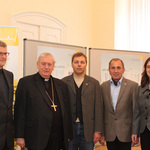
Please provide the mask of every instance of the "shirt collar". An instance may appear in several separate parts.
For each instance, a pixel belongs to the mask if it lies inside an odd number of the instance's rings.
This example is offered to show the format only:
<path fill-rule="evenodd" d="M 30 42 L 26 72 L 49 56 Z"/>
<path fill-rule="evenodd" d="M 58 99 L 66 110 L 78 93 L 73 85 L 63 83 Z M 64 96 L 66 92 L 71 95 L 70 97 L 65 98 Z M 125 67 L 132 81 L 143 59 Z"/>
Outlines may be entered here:
<path fill-rule="evenodd" d="M 141 92 L 142 90 L 142 93 L 145 93 L 145 91 L 149 90 L 149 86 L 148 83 L 142 88 Z"/>
<path fill-rule="evenodd" d="M 49 81 L 50 79 L 51 78 L 52 78 L 51 74 L 49 79 L 47 79 L 43 78 L 39 73 L 38 71 L 39 76 L 41 77 L 42 81 Z"/>
<path fill-rule="evenodd" d="M 117 85 L 121 85 L 123 77 L 121 77 L 121 78 L 117 83 Z M 111 77 L 110 82 L 111 85 L 114 84 L 112 79 Z"/>

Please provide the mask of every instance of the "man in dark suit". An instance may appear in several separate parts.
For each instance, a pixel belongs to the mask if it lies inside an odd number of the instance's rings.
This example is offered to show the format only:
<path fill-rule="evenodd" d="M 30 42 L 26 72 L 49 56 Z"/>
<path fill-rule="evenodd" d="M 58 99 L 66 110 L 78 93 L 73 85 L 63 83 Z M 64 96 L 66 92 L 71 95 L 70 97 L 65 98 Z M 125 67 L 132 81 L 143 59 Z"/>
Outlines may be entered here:
<path fill-rule="evenodd" d="M 87 64 L 87 58 L 83 53 L 79 52 L 75 53 L 72 57 L 72 62 L 73 74 L 64 78 L 63 77 L 63 81 L 67 83 L 68 85 L 71 104 L 71 112 L 73 120 L 72 125 L 73 123 L 74 129 L 74 134 L 73 139 L 69 144 L 69 150 L 93 150 L 94 143 L 95 143 L 99 140 L 101 136 L 100 131 L 101 133 L 100 124 L 101 118 L 100 107 L 101 103 L 100 102 L 100 87 L 99 82 L 95 79 L 86 75 L 85 72 Z"/>
<path fill-rule="evenodd" d="M 72 129 L 69 97 L 67 85 L 62 81 L 51 76 L 51 74 L 54 68 L 54 60 L 53 56 L 49 53 L 42 53 L 39 57 L 37 63 L 38 73 L 28 76 L 24 77 L 19 80 L 18 86 L 16 91 L 15 114 L 14 113 L 15 125 L 15 136 L 17 144 L 22 147 L 26 147 L 30 150 L 58 150 L 62 149 L 64 150 L 68 150 L 68 143 L 72 136 Z"/>
<path fill-rule="evenodd" d="M 101 125 L 102 126 L 104 126 L 104 134 L 107 144 L 107 146 L 108 150 L 131 150 L 131 133 L 133 114 L 135 105 L 135 101 L 137 96 L 138 90 L 138 84 L 134 82 L 123 77 L 123 74 L 125 70 L 124 67 L 122 60 L 115 58 L 110 61 L 109 66 L 109 72 L 111 76 L 111 79 L 101 84 L 101 99 L 103 103 L 103 121 Z"/>
<path fill-rule="evenodd" d="M 0 150 L 13 150 L 14 141 L 13 130 L 13 117 L 12 113 L 13 99 L 13 76 L 12 72 L 6 71 L 8 70 L 3 69 L 3 67 L 5 64 L 7 60 L 7 56 L 10 54 L 7 51 L 7 46 L 5 42 L 0 41 Z"/>

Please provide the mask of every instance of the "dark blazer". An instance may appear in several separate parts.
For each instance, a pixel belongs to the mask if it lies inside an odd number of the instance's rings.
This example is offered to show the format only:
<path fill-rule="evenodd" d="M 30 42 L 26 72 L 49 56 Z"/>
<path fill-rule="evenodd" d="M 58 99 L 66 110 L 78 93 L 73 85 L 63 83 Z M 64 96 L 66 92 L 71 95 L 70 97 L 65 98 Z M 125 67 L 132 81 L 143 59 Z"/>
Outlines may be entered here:
<path fill-rule="evenodd" d="M 94 131 L 95 132 L 101 132 L 100 126 L 101 118 L 101 108 L 100 93 L 100 87 L 99 82 L 95 79 L 86 75 L 83 82 L 81 98 L 82 104 L 83 123 L 84 129 L 85 138 L 87 142 L 92 142 L 93 140 Z M 74 125 L 76 118 L 76 92 L 75 85 L 73 77 L 73 74 L 62 79 L 64 82 L 68 84 L 69 92 L 71 107 L 71 111 L 73 123 Z"/>
<path fill-rule="evenodd" d="M 137 97 L 135 108 L 133 121 L 132 132 L 132 134 L 140 135 L 140 133 L 144 132 L 144 131 L 147 125 L 147 127 L 150 132 L 150 93 L 149 89 L 148 84 L 146 86 L 142 88 L 141 86 L 139 87 L 138 98 Z"/>
<path fill-rule="evenodd" d="M 39 73 L 33 75 L 25 77 L 19 80 L 19 81 L 16 93 L 15 112 L 14 116 L 15 124 L 15 138 L 24 138 L 25 140 L 26 147 L 31 149 L 40 150 L 44 150 L 47 144 L 49 139 L 52 121 L 53 113 L 51 106 L 51 102 L 46 94 L 44 85 L 42 79 L 39 74 Z M 63 122 L 63 127 L 65 146 L 65 150 L 68 150 L 68 139 L 72 139 L 72 128 L 70 110 L 70 106 L 68 94 L 68 89 L 66 84 L 60 80 L 55 78 L 53 78 L 54 84 L 59 100 L 60 103 Z"/>
<path fill-rule="evenodd" d="M 103 126 L 104 126 L 104 134 L 106 141 L 114 141 L 116 137 L 122 142 L 129 142 L 131 141 L 132 127 L 133 114 L 135 106 L 135 101 L 138 94 L 138 84 L 132 81 L 125 78 L 123 78 L 122 81 L 120 90 L 116 106 L 116 110 L 114 111 L 111 94 L 110 85 L 110 80 L 103 83 L 102 82 L 101 89 L 101 93 L 103 104 L 103 115 L 104 119 L 103 120 L 103 124 L 100 125 Z"/>
<path fill-rule="evenodd" d="M 0 93 L 0 149 L 4 149 L 2 148 L 4 147 L 6 143 L 5 144 L 5 140 L 7 140 L 7 146 L 11 149 L 13 149 L 14 142 L 13 127 L 13 117 L 12 113 L 13 99 L 13 76 L 12 72 L 6 71 L 8 70 L 3 69 L 4 75 L 8 84 L 9 92 L 9 99 L 8 103 L 7 101 L 3 99 L 3 95 L 4 94 Z"/>

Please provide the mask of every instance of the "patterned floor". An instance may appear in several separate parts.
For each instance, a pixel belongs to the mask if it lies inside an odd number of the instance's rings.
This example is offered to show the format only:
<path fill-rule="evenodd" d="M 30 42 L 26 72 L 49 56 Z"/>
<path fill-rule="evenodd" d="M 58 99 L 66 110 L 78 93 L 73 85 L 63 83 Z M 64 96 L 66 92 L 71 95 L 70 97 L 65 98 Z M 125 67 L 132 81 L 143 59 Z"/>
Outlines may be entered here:
<path fill-rule="evenodd" d="M 105 146 L 101 146 L 98 142 L 96 145 L 95 143 L 95 146 L 94 150 L 107 150 L 107 147 Z M 135 146 L 131 148 L 133 149 L 130 150 L 141 150 L 140 144 L 139 146 Z"/>

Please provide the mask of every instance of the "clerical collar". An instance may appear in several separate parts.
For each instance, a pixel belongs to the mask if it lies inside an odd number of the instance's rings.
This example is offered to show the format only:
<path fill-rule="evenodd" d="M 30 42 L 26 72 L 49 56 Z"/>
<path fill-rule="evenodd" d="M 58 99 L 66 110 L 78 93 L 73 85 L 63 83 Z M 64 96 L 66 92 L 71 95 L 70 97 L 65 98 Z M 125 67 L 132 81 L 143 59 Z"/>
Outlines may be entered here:
<path fill-rule="evenodd" d="M 44 79 L 44 81 L 49 81 L 49 79 Z"/>
<path fill-rule="evenodd" d="M 46 79 L 44 78 L 39 74 L 42 80 L 45 81 L 50 81 L 48 80 L 52 77 L 51 75 L 49 79 Z"/>

